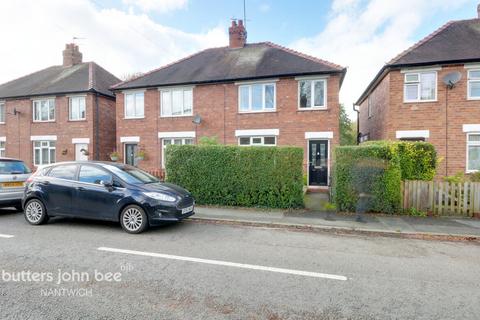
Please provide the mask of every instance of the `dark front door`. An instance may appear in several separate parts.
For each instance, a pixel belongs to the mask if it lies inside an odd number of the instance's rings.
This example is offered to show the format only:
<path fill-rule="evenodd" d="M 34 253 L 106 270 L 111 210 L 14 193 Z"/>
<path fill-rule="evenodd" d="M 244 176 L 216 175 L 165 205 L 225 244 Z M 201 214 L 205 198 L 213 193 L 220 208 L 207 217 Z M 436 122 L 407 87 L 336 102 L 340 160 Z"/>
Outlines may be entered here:
<path fill-rule="evenodd" d="M 130 165 L 135 166 L 137 165 L 136 157 L 137 153 L 137 144 L 125 144 L 125 163 Z"/>
<path fill-rule="evenodd" d="M 328 186 L 328 140 L 309 140 L 309 185 L 314 186 Z"/>

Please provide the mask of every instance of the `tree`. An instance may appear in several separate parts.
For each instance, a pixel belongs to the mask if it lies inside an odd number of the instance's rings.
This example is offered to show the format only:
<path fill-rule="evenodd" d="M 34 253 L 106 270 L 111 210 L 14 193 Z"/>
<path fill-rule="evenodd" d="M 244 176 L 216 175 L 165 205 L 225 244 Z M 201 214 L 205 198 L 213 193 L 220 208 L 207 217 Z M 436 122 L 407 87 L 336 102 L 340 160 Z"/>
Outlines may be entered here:
<path fill-rule="evenodd" d="M 340 106 L 339 126 L 340 128 L 340 145 L 355 145 L 357 140 L 356 135 L 355 127 L 357 127 L 352 122 L 348 116 L 344 106 L 342 103 Z"/>

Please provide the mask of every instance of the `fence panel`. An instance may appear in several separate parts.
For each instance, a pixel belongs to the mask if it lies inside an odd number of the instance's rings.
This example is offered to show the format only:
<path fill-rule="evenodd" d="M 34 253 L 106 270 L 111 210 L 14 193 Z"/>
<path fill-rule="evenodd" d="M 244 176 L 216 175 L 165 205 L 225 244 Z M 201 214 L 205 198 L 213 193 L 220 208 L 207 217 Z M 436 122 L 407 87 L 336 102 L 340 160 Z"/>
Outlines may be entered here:
<path fill-rule="evenodd" d="M 467 182 L 458 184 L 446 182 L 419 181 L 404 181 L 402 186 L 403 200 L 403 209 L 407 209 L 414 208 L 418 210 L 429 212 L 435 215 L 447 215 L 466 216 L 470 217 L 476 214 L 480 213 L 480 183 Z"/>

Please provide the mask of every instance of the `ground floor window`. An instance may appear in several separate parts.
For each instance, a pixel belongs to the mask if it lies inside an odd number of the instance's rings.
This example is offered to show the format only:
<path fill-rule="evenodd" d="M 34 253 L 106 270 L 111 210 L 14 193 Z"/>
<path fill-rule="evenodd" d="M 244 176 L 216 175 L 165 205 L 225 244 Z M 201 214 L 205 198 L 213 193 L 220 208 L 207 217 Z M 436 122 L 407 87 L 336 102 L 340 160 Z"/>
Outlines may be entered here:
<path fill-rule="evenodd" d="M 277 144 L 276 137 L 274 136 L 255 136 L 253 137 L 240 137 L 239 140 L 239 145 L 242 146 L 274 146 Z"/>
<path fill-rule="evenodd" d="M 162 141 L 162 160 L 161 158 L 162 164 L 162 168 L 165 169 L 165 151 L 167 146 L 172 144 L 177 145 L 189 145 L 193 144 L 193 138 L 163 138 Z"/>
<path fill-rule="evenodd" d="M 0 157 L 5 157 L 6 155 L 6 151 L 5 147 L 6 143 L 5 141 L 0 141 Z"/>
<path fill-rule="evenodd" d="M 480 133 L 471 133 L 467 135 L 467 170 L 468 172 L 475 171 L 480 171 Z"/>
<path fill-rule="evenodd" d="M 48 164 L 55 163 L 56 155 L 56 148 L 55 141 L 34 141 L 34 165 L 38 166 L 39 165 L 43 165 Z"/>

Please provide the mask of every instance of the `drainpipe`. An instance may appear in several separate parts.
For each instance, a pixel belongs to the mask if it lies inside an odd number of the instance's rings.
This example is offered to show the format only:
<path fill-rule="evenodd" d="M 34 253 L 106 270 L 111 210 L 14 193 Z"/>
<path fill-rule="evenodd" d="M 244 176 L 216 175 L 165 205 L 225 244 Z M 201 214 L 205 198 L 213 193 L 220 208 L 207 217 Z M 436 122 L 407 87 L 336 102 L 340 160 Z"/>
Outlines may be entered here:
<path fill-rule="evenodd" d="M 354 102 L 352 106 L 353 110 L 357 113 L 357 129 L 356 140 L 358 146 L 359 142 L 360 136 L 360 124 L 359 120 L 360 112 L 356 107 L 355 103 Z"/>
<path fill-rule="evenodd" d="M 99 144 L 98 140 L 99 136 L 99 107 L 98 94 L 99 93 L 95 92 L 95 118 L 94 125 L 95 123 L 94 137 L 94 141 L 95 145 L 94 150 L 94 160 L 99 160 Z"/>

